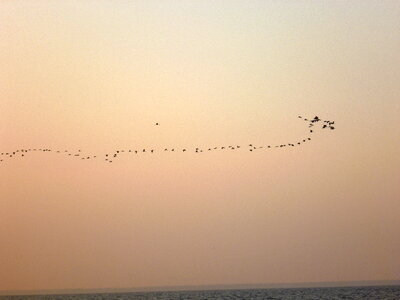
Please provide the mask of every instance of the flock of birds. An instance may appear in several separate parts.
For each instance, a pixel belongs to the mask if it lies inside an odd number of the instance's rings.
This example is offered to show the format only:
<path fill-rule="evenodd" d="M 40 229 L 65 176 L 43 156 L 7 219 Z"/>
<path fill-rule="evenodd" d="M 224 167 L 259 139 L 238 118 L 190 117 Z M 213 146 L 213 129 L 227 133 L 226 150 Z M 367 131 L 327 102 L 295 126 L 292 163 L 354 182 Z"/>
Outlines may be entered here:
<path fill-rule="evenodd" d="M 193 149 L 185 148 L 165 148 L 160 150 L 152 149 L 139 149 L 115 150 L 114 152 L 101 155 L 85 155 L 79 150 L 75 151 L 63 150 L 55 150 L 47 148 L 31 148 L 19 149 L 8 152 L 1 152 L 0 157 L 0 163 L 1 163 L 9 159 L 25 157 L 27 155 L 33 152 L 40 152 L 64 154 L 68 156 L 82 160 L 97 159 L 101 159 L 107 163 L 111 163 L 124 153 L 138 154 L 143 153 L 148 153 L 152 154 L 159 151 L 170 152 L 184 152 L 193 151 L 196 153 L 200 153 L 208 151 L 225 150 L 229 149 L 232 150 L 246 149 L 251 152 L 260 149 L 265 149 L 289 147 L 293 147 L 298 146 L 311 140 L 311 136 L 293 143 L 289 143 L 276 145 L 258 146 L 251 144 L 245 146 L 237 145 L 221 146 L 201 148 L 197 147 Z M 303 118 L 301 115 L 297 117 L 309 123 L 309 132 L 311 135 L 314 131 L 313 127 L 318 123 L 321 122 L 322 126 L 319 128 L 334 130 L 334 121 L 323 120 L 316 116 L 312 119 Z M 154 125 L 159 126 L 158 122 Z"/>

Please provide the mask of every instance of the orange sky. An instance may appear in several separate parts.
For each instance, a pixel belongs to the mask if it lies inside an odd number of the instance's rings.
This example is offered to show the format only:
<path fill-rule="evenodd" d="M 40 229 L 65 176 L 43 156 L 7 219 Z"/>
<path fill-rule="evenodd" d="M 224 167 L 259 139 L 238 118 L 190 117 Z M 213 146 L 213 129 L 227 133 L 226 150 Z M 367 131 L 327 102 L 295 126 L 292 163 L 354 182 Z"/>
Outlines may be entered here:
<path fill-rule="evenodd" d="M 67 149 L 100 156 L 118 149 L 189 147 L 208 147 L 251 143 L 262 145 L 285 143 L 309 136 L 307 125 L 297 115 L 336 121 L 336 131 L 316 130 L 311 141 L 300 146 L 268 151 L 215 151 L 201 154 L 158 152 L 153 155 L 124 156 L 110 164 L 101 159 L 83 161 L 51 153 L 36 153 L 0 162 L 0 290 L 26 290 L 274 283 L 380 280 L 400 280 L 399 166 L 400 131 L 398 122 L 400 110 L 400 5 L 398 1 L 49 1 L 0 1 L 0 153 L 23 148 Z"/>

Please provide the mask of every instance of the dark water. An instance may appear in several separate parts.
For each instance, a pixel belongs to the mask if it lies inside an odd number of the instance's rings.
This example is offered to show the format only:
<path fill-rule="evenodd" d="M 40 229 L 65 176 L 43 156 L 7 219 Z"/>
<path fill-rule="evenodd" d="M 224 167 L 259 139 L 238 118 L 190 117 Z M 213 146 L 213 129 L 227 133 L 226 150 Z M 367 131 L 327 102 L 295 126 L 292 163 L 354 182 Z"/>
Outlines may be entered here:
<path fill-rule="evenodd" d="M 140 293 L 113 293 L 91 294 L 59 295 L 9 296 L 0 296 L 0 299 L 6 299 L 15 300 L 19 299 L 26 300 L 36 299 L 51 300 L 55 299 L 66 300 L 86 299 L 97 300 L 109 299 L 113 300 L 134 299 L 169 299 L 173 300 L 200 299 L 206 300 L 223 299 L 313 299 L 325 299 L 329 300 L 340 299 L 385 299 L 400 300 L 400 286 L 381 286 L 379 287 L 363 287 L 319 288 L 262 289 L 232 290 L 187 291 L 150 292 Z"/>

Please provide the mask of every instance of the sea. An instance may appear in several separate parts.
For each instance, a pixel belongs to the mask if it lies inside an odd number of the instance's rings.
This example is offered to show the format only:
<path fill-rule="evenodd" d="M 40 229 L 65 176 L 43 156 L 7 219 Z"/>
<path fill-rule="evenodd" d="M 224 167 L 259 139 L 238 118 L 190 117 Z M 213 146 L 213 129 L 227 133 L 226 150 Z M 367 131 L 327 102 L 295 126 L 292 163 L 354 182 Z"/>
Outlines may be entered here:
<path fill-rule="evenodd" d="M 240 289 L 218 290 L 175 291 L 143 292 L 117 293 L 102 293 L 80 294 L 50 295 L 26 295 L 0 296 L 1 300 L 5 299 L 10 300 L 75 300 L 81 299 L 98 300 L 117 300 L 130 299 L 139 300 L 151 299 L 192 300 L 199 299 L 203 300 L 230 299 L 256 299 L 260 300 L 269 299 L 306 299 L 313 300 L 324 299 L 328 300 L 343 299 L 359 299 L 400 300 L 400 285 L 395 286 L 373 286 L 351 287 L 333 287 L 311 288 L 284 288 L 262 289 Z"/>

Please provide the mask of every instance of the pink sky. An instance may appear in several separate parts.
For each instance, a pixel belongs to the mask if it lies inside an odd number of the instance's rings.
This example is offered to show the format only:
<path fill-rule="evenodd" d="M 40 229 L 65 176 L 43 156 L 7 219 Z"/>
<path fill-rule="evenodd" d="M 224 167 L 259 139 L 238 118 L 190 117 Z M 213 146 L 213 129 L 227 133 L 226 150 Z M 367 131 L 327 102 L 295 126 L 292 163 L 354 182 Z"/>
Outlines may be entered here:
<path fill-rule="evenodd" d="M 99 159 L 83 161 L 51 153 L 36 153 L 0 162 L 0 290 L 90 289 L 165 286 L 354 281 L 400 280 L 400 174 L 400 133 L 398 121 L 400 113 L 400 3 L 396 1 L 98 1 L 1 1 L 0 10 L 0 153 L 23 148 L 79 149 L 92 155 L 102 155 L 118 149 L 138 148 L 205 147 L 252 143 L 262 145 L 285 143 L 309 136 L 307 125 L 296 116 L 334 120 L 338 127 L 334 131 L 316 130 L 311 141 L 300 146 L 270 151 L 216 151 L 201 154 L 158 152 L 153 155 L 125 156 L 111 164 Z"/>

